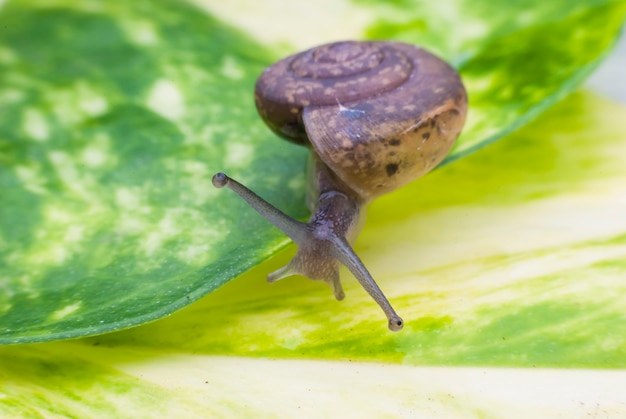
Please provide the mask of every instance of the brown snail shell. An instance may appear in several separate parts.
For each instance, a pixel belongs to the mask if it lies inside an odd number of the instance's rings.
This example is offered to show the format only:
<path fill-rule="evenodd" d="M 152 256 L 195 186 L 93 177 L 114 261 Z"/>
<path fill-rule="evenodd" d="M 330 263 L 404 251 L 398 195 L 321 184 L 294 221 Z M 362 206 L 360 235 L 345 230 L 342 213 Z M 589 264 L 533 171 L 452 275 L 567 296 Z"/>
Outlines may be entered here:
<path fill-rule="evenodd" d="M 323 45 L 285 58 L 265 70 L 257 82 L 255 90 L 255 101 L 260 115 L 273 131 L 290 141 L 311 146 L 322 161 L 366 202 L 391 191 L 421 176 L 436 166 L 450 150 L 461 131 L 467 111 L 467 95 L 457 72 L 443 60 L 416 46 L 395 42 L 367 42 L 347 41 Z"/>

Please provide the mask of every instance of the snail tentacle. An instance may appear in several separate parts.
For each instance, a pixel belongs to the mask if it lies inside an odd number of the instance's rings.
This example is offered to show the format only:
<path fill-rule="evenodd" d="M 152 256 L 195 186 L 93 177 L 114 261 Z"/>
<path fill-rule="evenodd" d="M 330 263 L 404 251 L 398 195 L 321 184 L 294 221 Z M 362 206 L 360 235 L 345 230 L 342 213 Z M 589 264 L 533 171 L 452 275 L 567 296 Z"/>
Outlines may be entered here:
<path fill-rule="evenodd" d="M 381 308 L 387 317 L 388 321 L 388 326 L 391 331 L 400 331 L 403 327 L 404 323 L 400 316 L 397 314 L 365 266 L 349 244 L 344 238 L 336 236 L 333 239 L 333 252 L 336 258 L 347 267 L 367 292 Z"/>
<path fill-rule="evenodd" d="M 296 243 L 306 240 L 309 234 L 307 231 L 306 224 L 296 220 L 286 214 L 265 200 L 245 186 L 223 173 L 218 173 L 213 176 L 212 181 L 213 185 L 218 188 L 227 187 L 236 193 L 261 215 L 282 231 Z"/>

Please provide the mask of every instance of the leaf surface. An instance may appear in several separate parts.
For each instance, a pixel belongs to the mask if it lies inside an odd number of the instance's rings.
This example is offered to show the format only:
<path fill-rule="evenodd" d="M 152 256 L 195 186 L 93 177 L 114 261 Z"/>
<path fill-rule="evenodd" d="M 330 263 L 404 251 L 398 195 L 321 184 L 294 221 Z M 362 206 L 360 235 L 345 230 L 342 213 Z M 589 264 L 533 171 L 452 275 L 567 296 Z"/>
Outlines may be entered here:
<path fill-rule="evenodd" d="M 195 417 L 378 416 L 547 418 L 597 416 L 616 418 L 626 415 L 624 276 L 626 269 L 624 178 L 626 167 L 626 109 L 588 94 L 575 94 L 514 135 L 383 199 L 372 206 L 370 220 L 357 246 L 408 321 L 402 333 L 389 333 L 377 308 L 353 280 L 346 284 L 347 299 L 339 304 L 328 297 L 329 290 L 305 280 L 284 280 L 270 287 L 263 282 L 264 271 L 281 262 L 271 260 L 191 306 L 163 320 L 124 331 L 72 341 L 0 347 L 0 417 Z M 396 205 L 409 199 L 417 210 Z"/>
<path fill-rule="evenodd" d="M 329 297 L 329 289 L 294 277 L 269 286 L 263 282 L 264 273 L 284 263 L 289 252 L 255 269 L 192 306 L 164 320 L 135 329 L 92 338 L 96 343 L 179 351 L 182 347 L 194 353 L 290 358 L 296 357 L 393 362 L 418 365 L 590 368 L 626 368 L 626 284 L 623 279 L 626 268 L 626 184 L 626 129 L 622 123 L 626 110 L 589 94 L 575 94 L 549 111 L 537 121 L 500 142 L 381 199 L 371 206 L 368 223 L 355 247 L 407 324 L 401 333 L 388 333 L 384 316 L 355 280 L 345 281 L 346 299 L 340 303 Z"/>
<path fill-rule="evenodd" d="M 304 166 L 306 150 L 277 141 L 256 115 L 251 94 L 256 77 L 284 47 L 252 40 L 244 26 L 219 20 L 204 9 L 179 1 L 127 1 L 91 2 L 17 0 L 6 2 L 0 10 L 0 155 L 0 343 L 32 342 L 92 335 L 125 328 L 163 317 L 205 295 L 285 247 L 288 241 L 230 194 L 214 190 L 209 179 L 215 171 L 226 170 L 291 215 L 304 219 Z M 383 36 L 423 44 L 443 54 L 459 67 L 467 83 L 472 107 L 467 129 L 449 159 L 454 159 L 525 123 L 575 87 L 603 57 L 618 32 L 626 10 L 622 2 L 605 1 L 572 7 L 566 2 L 520 21 L 503 23 L 496 9 L 474 13 L 485 34 L 493 24 L 493 36 L 481 38 L 470 30 L 459 31 L 454 48 L 442 42 L 450 28 L 429 25 L 413 37 L 404 22 L 376 23 L 382 5 L 353 3 L 348 6 L 370 17 L 362 28 L 354 28 L 354 37 Z M 431 15 L 442 13 L 433 2 Z"/>

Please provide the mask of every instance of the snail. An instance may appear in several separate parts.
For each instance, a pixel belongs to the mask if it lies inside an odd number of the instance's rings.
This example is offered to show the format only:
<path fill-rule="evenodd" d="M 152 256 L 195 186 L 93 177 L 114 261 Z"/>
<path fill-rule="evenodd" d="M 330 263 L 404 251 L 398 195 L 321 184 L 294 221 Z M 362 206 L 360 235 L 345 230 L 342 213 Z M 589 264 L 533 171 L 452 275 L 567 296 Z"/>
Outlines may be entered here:
<path fill-rule="evenodd" d="M 297 253 L 286 266 L 268 275 L 268 282 L 274 282 L 289 275 L 299 274 L 315 280 L 323 280 L 330 285 L 338 301 L 345 297 L 339 276 L 340 263 L 346 266 L 385 313 L 390 331 L 399 331 L 404 324 L 351 246 L 362 225 L 365 208 L 378 196 L 392 191 L 425 174 L 441 162 L 453 145 L 463 126 L 467 109 L 467 95 L 458 73 L 444 61 L 421 48 L 405 43 L 377 41 L 368 42 L 344 41 L 319 46 L 285 58 L 265 69 L 257 81 L 255 89 L 255 102 L 259 114 L 272 131 L 285 139 L 309 148 L 307 204 L 313 213 L 307 223 L 293 219 L 235 180 L 222 173 L 215 174 L 212 181 L 216 188 L 228 187 L 240 196 L 259 213 L 281 230 L 298 245 Z"/>

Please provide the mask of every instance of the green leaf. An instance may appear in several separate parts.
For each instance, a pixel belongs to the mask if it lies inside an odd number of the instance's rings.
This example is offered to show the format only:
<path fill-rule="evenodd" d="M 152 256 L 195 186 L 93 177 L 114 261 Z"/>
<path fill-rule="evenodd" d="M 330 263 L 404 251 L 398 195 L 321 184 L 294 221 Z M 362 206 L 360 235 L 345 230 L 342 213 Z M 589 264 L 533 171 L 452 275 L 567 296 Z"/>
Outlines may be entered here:
<path fill-rule="evenodd" d="M 575 94 L 519 132 L 375 203 L 358 247 L 408 319 L 405 331 L 389 333 L 376 307 L 354 281 L 346 281 L 347 299 L 340 303 L 328 298 L 328 290 L 308 281 L 282 281 L 269 288 L 263 281 L 264 271 L 281 262 L 271 260 L 202 300 L 162 321 L 111 334 L 66 342 L 0 347 L 0 416 L 7 417 L 250 417 L 336 416 L 347 417 L 581 417 L 588 416 L 623 417 L 626 413 L 626 371 L 608 370 L 623 368 L 626 357 L 625 287 L 626 261 L 626 186 L 623 181 L 626 171 L 626 109 L 588 94 Z"/>
<path fill-rule="evenodd" d="M 500 16 L 494 24 L 494 34 L 483 41 L 478 51 L 470 56 L 466 54 L 460 66 L 460 71 L 470 93 L 470 105 L 472 110 L 463 136 L 446 160 L 451 161 L 494 141 L 522 126 L 571 92 L 595 69 L 600 59 L 608 53 L 624 21 L 626 14 L 626 2 L 601 2 L 597 7 L 584 8 L 582 2 L 568 10 L 561 9 L 553 2 L 533 2 L 523 5 L 523 10 L 511 10 L 503 20 Z M 538 18 L 532 25 L 524 24 L 515 32 L 511 32 L 511 26 L 516 27 L 515 23 L 526 22 L 532 17 Z M 481 11 L 486 13 L 486 2 L 468 15 L 472 16 Z M 532 12 L 523 13 L 526 8 L 532 8 Z M 473 2 L 468 8 L 475 8 Z M 516 8 L 521 8 L 523 1 Z"/>
<path fill-rule="evenodd" d="M 0 184 L 4 193 L 0 213 L 0 280 L 4 291 L 0 300 L 0 341 L 9 342 L 55 339 L 106 332 L 163 316 L 202 296 L 271 254 L 281 241 L 278 233 L 268 228 L 257 229 L 256 215 L 232 210 L 240 203 L 214 189 L 210 180 L 214 172 L 225 167 L 247 180 L 264 166 L 264 185 L 259 191 L 286 189 L 279 180 L 299 171 L 305 151 L 287 147 L 276 150 L 259 146 L 272 138 L 255 113 L 250 95 L 257 75 L 270 60 L 262 48 L 227 26 L 179 2 L 105 2 L 99 12 L 73 2 L 50 7 L 50 2 L 10 2 L 1 11 L 3 22 L 12 22 L 1 31 L 3 75 L 0 147 Z M 279 204 L 297 216 L 305 216 L 300 182 L 290 184 L 300 200 L 280 199 Z M 255 240 L 242 251 L 238 248 L 254 232 Z M 279 159 L 287 163 L 265 168 L 267 160 Z"/>
<path fill-rule="evenodd" d="M 94 2 L 16 0 L 5 3 L 0 10 L 0 190 L 0 288 L 0 343 L 32 342 L 97 334 L 135 325 L 165 316 L 199 298 L 285 247 L 288 241 L 232 196 L 213 189 L 209 177 L 218 170 L 227 170 L 294 217 L 305 218 L 303 169 L 307 151 L 277 141 L 256 115 L 251 94 L 255 78 L 283 46 L 254 42 L 241 26 L 239 30 L 188 4 L 172 0 L 153 2 L 147 0 Z M 482 40 L 470 29 L 455 35 L 456 50 L 428 40 L 443 39 L 465 16 L 449 14 L 450 26 L 423 27 L 414 37 L 387 24 L 388 37 L 420 43 L 439 51 L 459 66 L 468 86 L 472 108 L 467 129 L 450 159 L 456 158 L 530 120 L 578 84 L 602 58 L 618 32 L 626 10 L 624 3 L 607 1 L 573 7 L 564 1 L 548 8 L 549 12 L 529 15 L 519 21 L 503 23 L 498 6 L 475 10 L 471 21 L 482 24 L 480 33 L 494 33 Z M 369 16 L 369 36 L 379 33 L 375 21 L 382 5 L 349 5 L 350 9 Z M 363 37 L 368 28 L 355 29 L 353 38 Z M 405 15 L 416 18 L 422 10 L 416 9 Z M 430 15 L 443 14 L 434 3 Z"/>

